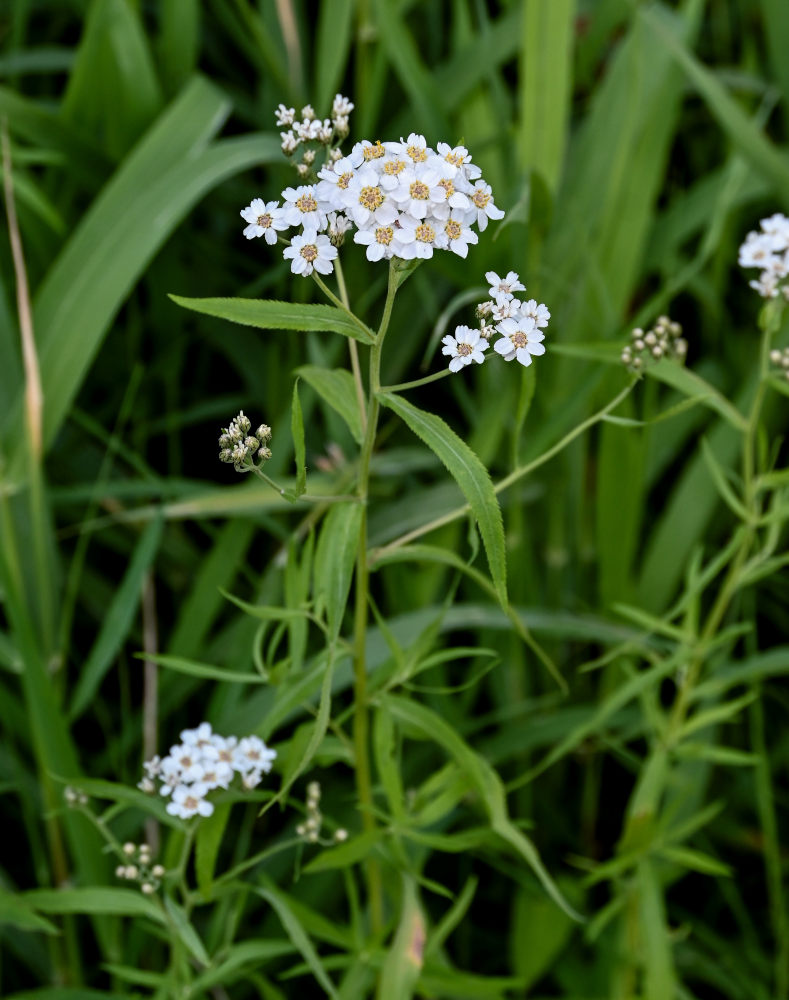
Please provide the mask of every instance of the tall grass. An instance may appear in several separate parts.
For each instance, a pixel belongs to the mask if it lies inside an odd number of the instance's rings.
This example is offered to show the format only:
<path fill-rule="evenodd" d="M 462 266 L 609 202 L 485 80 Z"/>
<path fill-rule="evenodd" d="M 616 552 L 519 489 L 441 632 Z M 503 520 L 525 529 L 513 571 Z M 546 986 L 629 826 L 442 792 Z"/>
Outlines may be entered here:
<path fill-rule="evenodd" d="M 324 0 L 321 4 L 178 0 L 24 0 L 9 6 L 0 43 L 0 117 L 5 123 L 29 301 L 8 239 L 0 240 L 0 720 L 0 775 L 7 835 L 0 874 L 0 994 L 54 1000 L 112 997 L 562 997 L 568 1000 L 778 1000 L 789 996 L 789 927 L 785 889 L 787 601 L 786 384 L 769 372 L 767 344 L 787 344 L 786 313 L 761 307 L 736 264 L 736 247 L 761 216 L 789 209 L 789 16 L 785 0 L 436 2 Z M 290 417 L 297 369 L 310 491 L 342 494 L 352 487 L 359 437 L 319 390 L 315 372 L 345 365 L 347 340 L 329 333 L 255 329 L 180 310 L 168 294 L 306 301 L 312 284 L 292 280 L 280 255 L 243 240 L 238 209 L 291 183 L 271 114 L 279 102 L 325 110 L 338 89 L 356 101 L 352 139 L 424 132 L 430 141 L 464 139 L 508 214 L 463 261 L 431 260 L 400 289 L 380 379 L 391 386 L 436 370 L 439 338 L 484 285 L 484 271 L 516 269 L 552 314 L 547 354 L 531 374 L 491 365 L 408 392 L 409 405 L 440 414 L 489 469 L 504 517 L 508 605 L 461 493 L 394 403 L 382 413 L 367 527 L 372 598 L 364 652 L 369 700 L 370 800 L 359 809 L 351 734 L 353 613 L 328 592 L 348 551 L 316 537 L 312 515 L 215 461 L 217 432 L 240 407 L 275 430 L 270 475 L 292 487 L 300 433 Z M 143 759 L 204 717 L 220 732 L 257 733 L 278 749 L 278 769 L 255 799 L 232 798 L 194 833 L 135 788 Z M 690 343 L 686 369 L 664 362 L 634 382 L 618 360 L 626 336 L 668 311 Z M 174 879 L 168 905 L 118 881 L 112 844 L 147 838 Z M 343 258 L 350 300 L 368 327 L 378 326 L 387 279 L 352 246 Z M 329 821 L 350 831 L 347 843 L 319 850 L 298 838 L 307 781 L 319 779 Z M 329 670 L 321 633 L 302 614 L 322 601 L 339 636 Z M 42 397 L 40 445 L 33 369 L 22 351 L 29 311 Z M 87 807 L 67 808 L 64 785 L 89 795 Z"/>

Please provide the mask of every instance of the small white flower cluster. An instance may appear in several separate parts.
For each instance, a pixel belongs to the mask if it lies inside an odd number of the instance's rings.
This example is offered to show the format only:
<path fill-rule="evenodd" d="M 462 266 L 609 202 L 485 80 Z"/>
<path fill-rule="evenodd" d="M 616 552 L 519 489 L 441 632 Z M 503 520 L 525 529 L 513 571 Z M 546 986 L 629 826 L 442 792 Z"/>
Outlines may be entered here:
<path fill-rule="evenodd" d="M 330 117 L 320 121 L 311 105 L 307 105 L 301 109 L 301 120 L 296 119 L 295 108 L 287 108 L 284 104 L 279 105 L 275 114 L 277 126 L 288 130 L 280 133 L 282 150 L 288 156 L 292 156 L 303 143 L 313 142 L 330 148 L 330 158 L 340 158 L 331 155 L 334 151 L 332 147 L 349 134 L 349 116 L 355 105 L 351 101 L 339 93 L 334 98 Z M 307 176 L 317 154 L 314 148 L 308 148 L 303 154 L 302 163 L 296 166 L 302 176 Z"/>
<path fill-rule="evenodd" d="M 143 893 L 147 895 L 153 894 L 159 887 L 162 879 L 166 873 L 165 868 L 160 864 L 151 864 L 152 856 L 150 847 L 146 844 L 136 845 L 130 841 L 122 846 L 123 863 L 118 865 L 115 870 L 116 878 L 138 882 Z"/>
<path fill-rule="evenodd" d="M 372 262 L 395 257 L 406 260 L 431 258 L 435 250 L 447 250 L 466 258 L 469 246 L 479 242 L 473 225 L 483 232 L 489 221 L 503 218 L 504 213 L 496 207 L 490 186 L 482 179 L 480 170 L 465 147 L 438 143 L 436 151 L 428 145 L 424 136 L 414 133 L 399 141 L 359 141 L 346 157 L 333 155 L 340 151 L 333 149 L 327 163 L 317 172 L 317 183 L 286 188 L 282 193 L 283 204 L 256 199 L 240 213 L 248 224 L 243 233 L 249 239 L 262 236 L 272 245 L 278 240 L 277 232 L 301 225 L 302 231 L 293 237 L 284 252 L 294 274 L 331 273 L 346 232 L 354 229 L 354 241 L 366 247 L 366 256 Z M 292 114 L 293 108 L 279 111 L 283 122 Z"/>
<path fill-rule="evenodd" d="M 72 786 L 65 786 L 63 793 L 67 805 L 72 808 L 76 808 L 82 806 L 87 805 L 88 801 L 88 796 L 82 790 L 73 788 Z"/>
<path fill-rule="evenodd" d="M 672 321 L 666 316 L 660 316 L 653 327 L 646 332 L 640 328 L 632 329 L 631 342 L 622 349 L 621 359 L 624 365 L 634 372 L 641 371 L 647 362 L 665 357 L 683 360 L 687 353 L 687 342 L 682 336 L 682 328 L 680 324 Z"/>
<path fill-rule="evenodd" d="M 746 268 L 758 268 L 763 272 L 758 279 L 749 281 L 749 285 L 765 298 L 776 298 L 781 294 L 789 301 L 789 282 L 785 281 L 789 273 L 789 218 L 779 213 L 760 221 L 761 231 L 750 231 L 739 249 L 739 265 Z"/>
<path fill-rule="evenodd" d="M 321 840 L 321 830 L 323 819 L 319 806 L 321 795 L 320 784 L 316 781 L 311 781 L 307 787 L 306 811 L 307 815 L 305 821 L 296 827 L 296 834 L 309 843 L 320 843 L 326 846 L 343 842 L 348 839 L 348 831 L 339 827 L 335 832 L 332 840 Z"/>
<path fill-rule="evenodd" d="M 454 335 L 447 335 L 442 340 L 443 346 L 442 353 L 450 357 L 449 370 L 456 373 L 473 361 L 480 364 L 484 361 L 490 338 L 495 334 L 500 336 L 493 349 L 507 361 L 516 360 L 524 366 L 531 365 L 532 357 L 545 354 L 543 329 L 549 325 L 550 313 L 545 305 L 533 299 L 523 301 L 515 297 L 515 291 L 526 291 L 516 272 L 511 271 L 503 278 L 491 270 L 484 275 L 489 284 L 490 299 L 480 304 L 476 309 L 481 326 L 475 330 L 463 325 L 456 327 Z"/>
<path fill-rule="evenodd" d="M 239 739 L 235 736 L 223 737 L 213 732 L 210 724 L 204 721 L 197 728 L 184 730 L 180 733 L 181 743 L 172 746 L 168 755 L 163 758 L 157 756 L 143 764 L 144 776 L 137 786 L 148 794 L 155 792 L 158 779 L 160 794 L 171 798 L 166 811 L 185 820 L 195 816 L 211 816 L 215 807 L 205 796 L 215 788 L 228 789 L 236 774 L 240 775 L 242 787 L 249 791 L 260 783 L 263 774 L 270 771 L 277 754 L 255 735 Z"/>
<path fill-rule="evenodd" d="M 769 356 L 772 364 L 781 370 L 775 374 L 783 374 L 786 379 L 789 380 L 789 346 L 782 349 L 772 349 Z"/>
<path fill-rule="evenodd" d="M 271 451 L 267 445 L 271 438 L 271 428 L 264 424 L 260 425 L 255 432 L 251 434 L 251 421 L 241 410 L 228 427 L 224 428 L 219 439 L 220 452 L 219 457 L 220 461 L 232 464 L 237 472 L 248 472 L 256 468 L 256 460 L 261 463 L 271 458 Z"/>

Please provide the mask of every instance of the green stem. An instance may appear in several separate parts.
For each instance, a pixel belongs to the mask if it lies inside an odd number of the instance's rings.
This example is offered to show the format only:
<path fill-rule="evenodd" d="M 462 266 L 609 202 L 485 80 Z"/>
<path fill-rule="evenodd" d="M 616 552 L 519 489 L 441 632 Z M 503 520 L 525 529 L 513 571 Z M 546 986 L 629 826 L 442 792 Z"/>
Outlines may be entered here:
<path fill-rule="evenodd" d="M 352 371 L 357 397 L 361 420 L 362 432 L 366 432 L 366 424 L 367 418 L 364 387 L 361 374 L 357 342 L 349 337 L 348 345 Z M 343 306 L 350 314 L 351 310 L 343 270 L 338 257 L 335 264 L 338 288 Z"/>
<path fill-rule="evenodd" d="M 348 315 L 349 319 L 360 329 L 368 340 L 370 332 L 366 326 L 341 299 L 336 296 L 314 270 L 312 276 L 318 286 L 332 303 L 338 308 Z"/>
<path fill-rule="evenodd" d="M 382 387 L 381 391 L 386 393 L 402 391 L 428 384 L 439 380 L 451 374 L 452 374 L 448 368 L 441 371 L 417 380 Z"/>
<path fill-rule="evenodd" d="M 375 829 L 369 744 L 369 717 L 367 701 L 367 680 L 366 647 L 369 592 L 369 580 L 367 524 L 367 506 L 370 466 L 376 436 L 379 412 L 380 366 L 382 345 L 390 322 L 393 304 L 397 289 L 397 272 L 390 266 L 387 296 L 381 321 L 375 342 L 371 347 L 369 367 L 369 395 L 366 428 L 360 456 L 357 491 L 363 506 L 356 566 L 354 625 L 354 721 L 353 731 L 356 781 L 364 829 L 368 832 Z M 383 900 L 381 874 L 377 861 L 371 858 L 367 861 L 366 870 L 373 932 L 378 934 L 383 926 Z"/>

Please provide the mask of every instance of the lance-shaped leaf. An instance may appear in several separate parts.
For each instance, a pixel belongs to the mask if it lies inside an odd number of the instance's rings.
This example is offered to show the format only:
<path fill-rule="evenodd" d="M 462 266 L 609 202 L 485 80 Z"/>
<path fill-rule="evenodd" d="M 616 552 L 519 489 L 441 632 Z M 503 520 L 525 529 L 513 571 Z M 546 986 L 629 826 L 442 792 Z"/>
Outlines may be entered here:
<path fill-rule="evenodd" d="M 507 607 L 505 543 L 500 509 L 489 474 L 477 456 L 461 438 L 438 416 L 421 410 L 399 396 L 388 393 L 380 393 L 379 398 L 382 404 L 396 412 L 416 435 L 433 451 L 446 467 L 464 494 L 479 528 L 487 556 L 492 579 L 502 606 Z"/>
<path fill-rule="evenodd" d="M 169 296 L 176 304 L 194 311 L 242 325 L 263 329 L 336 332 L 367 344 L 373 343 L 374 335 L 370 329 L 353 315 L 333 306 L 322 304 L 302 304 L 268 300 L 233 298 L 187 298 L 176 295 Z"/>

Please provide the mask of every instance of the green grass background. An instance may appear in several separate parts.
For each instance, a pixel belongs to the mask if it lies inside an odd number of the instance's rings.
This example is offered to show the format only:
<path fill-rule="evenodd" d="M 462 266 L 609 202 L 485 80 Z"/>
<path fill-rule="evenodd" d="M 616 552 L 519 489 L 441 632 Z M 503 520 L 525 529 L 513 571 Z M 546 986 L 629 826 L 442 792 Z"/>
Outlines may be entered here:
<path fill-rule="evenodd" d="M 284 574 L 280 557 L 299 518 L 260 484 L 239 480 L 215 459 L 218 430 L 241 408 L 274 428 L 272 475 L 292 476 L 291 372 L 303 364 L 344 365 L 345 342 L 325 334 L 255 331 L 179 310 L 167 294 L 318 299 L 312 284 L 291 279 L 279 252 L 243 239 L 238 211 L 255 196 L 273 198 L 292 181 L 272 122 L 275 105 L 312 103 L 324 115 L 337 89 L 355 101 L 351 138 L 397 138 L 411 131 L 469 146 L 508 217 L 484 233 L 465 261 L 442 254 L 416 272 L 399 297 L 384 360 L 388 384 L 438 369 L 439 319 L 484 286 L 484 271 L 515 269 L 553 316 L 534 385 L 515 367 L 492 364 L 411 393 L 414 403 L 444 416 L 498 479 L 539 455 L 610 400 L 626 381 L 611 361 L 630 328 L 667 311 L 684 325 L 690 366 L 736 404 L 744 406 L 758 355 L 757 298 L 736 266 L 737 245 L 763 215 L 789 210 L 789 4 L 784 0 L 525 0 L 357 0 L 281 3 L 245 0 L 8 0 L 0 9 L 0 117 L 7 123 L 43 390 L 44 459 L 31 459 L 24 423 L 24 381 L 10 244 L 0 239 L 0 432 L 3 589 L 0 613 L 0 778 L 6 834 L 0 877 L 0 994 L 56 1000 L 161 995 L 165 944 L 116 888 L 115 904 L 86 896 L 64 917 L 49 888 L 113 886 L 112 866 L 79 816 L 61 811 L 62 779 L 105 779 L 134 786 L 142 759 L 143 589 L 153 601 L 157 649 L 169 655 L 249 673 L 255 656 L 309 658 L 315 650 L 299 628 L 261 630 L 221 593 L 268 605 L 302 600 L 296 549 Z M 634 865 L 621 841 L 629 799 L 649 757 L 666 684 L 617 702 L 642 661 L 627 655 L 592 673 L 578 670 L 641 629 L 615 609 L 625 603 L 660 619 L 679 595 L 695 558 L 707 562 L 730 538 L 733 521 L 698 446 L 704 437 L 723 469 L 737 469 L 739 436 L 716 412 L 700 405 L 652 426 L 599 423 L 501 497 L 507 535 L 510 599 L 567 680 L 565 697 L 485 592 L 441 564 L 390 565 L 376 575 L 375 599 L 405 651 L 440 617 L 437 646 L 473 646 L 477 652 L 433 668 L 403 703 L 433 710 L 510 784 L 509 815 L 527 830 L 568 898 L 590 919 L 576 926 L 542 892 L 530 871 L 486 828 L 479 841 L 408 845 L 430 936 L 416 996 L 774 1000 L 789 995 L 785 870 L 789 589 L 785 572 L 767 576 L 737 599 L 732 620 L 749 624 L 712 661 L 732 696 L 752 692 L 756 700 L 697 736 L 706 751 L 677 769 L 665 818 L 687 853 L 666 858 L 659 837 Z M 196 921 L 218 975 L 190 996 L 326 996 L 277 907 L 254 893 L 201 909 Z M 262 876 L 267 891 L 284 893 L 342 997 L 368 996 L 385 959 L 381 941 L 364 949 L 363 922 L 346 901 L 351 877 L 332 870 L 294 880 L 292 855 L 277 855 Z M 181 728 L 208 717 L 220 732 L 263 732 L 286 760 L 301 751 L 313 717 L 308 707 L 270 716 L 275 694 L 162 668 L 159 679 L 159 744 L 166 748 Z M 415 438 L 392 418 L 378 460 L 370 542 L 379 546 L 457 506 L 461 495 Z M 451 750 L 436 747 L 399 701 L 399 778 L 424 807 L 438 802 L 432 833 L 479 827 L 480 801 Z M 336 482 L 356 447 L 344 423 L 302 382 L 310 476 Z M 337 820 L 359 832 L 347 751 L 330 733 L 312 765 Z M 228 861 L 289 835 L 293 816 L 238 808 L 236 836 L 222 847 Z M 387 276 L 352 245 L 343 252 L 352 303 L 374 326 Z M 618 414 L 647 421 L 683 397 L 651 379 L 638 387 Z M 478 544 L 463 521 L 426 538 L 468 558 Z M 780 454 L 787 400 L 771 397 L 762 448 Z M 384 671 L 394 655 L 383 631 L 373 629 L 371 663 Z M 119 837 L 140 837 L 143 813 L 135 808 L 113 820 Z M 259 942 L 246 961 L 223 969 L 233 941 Z M 333 442 L 344 452 L 337 472 L 320 473 L 317 462 Z M 336 682 L 335 714 L 347 704 L 347 674 Z M 467 687 L 487 649 L 497 665 Z M 454 608 L 439 614 L 455 584 Z"/>

